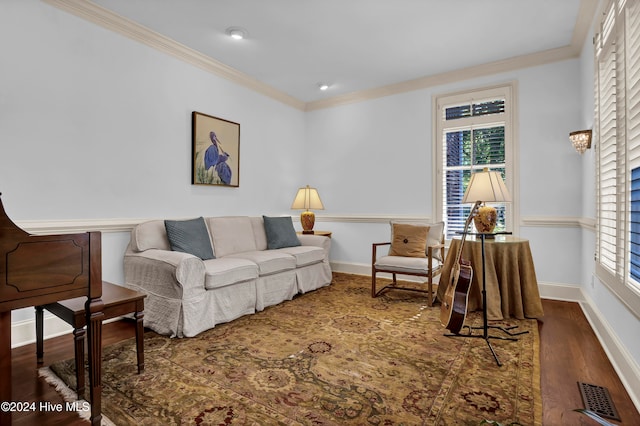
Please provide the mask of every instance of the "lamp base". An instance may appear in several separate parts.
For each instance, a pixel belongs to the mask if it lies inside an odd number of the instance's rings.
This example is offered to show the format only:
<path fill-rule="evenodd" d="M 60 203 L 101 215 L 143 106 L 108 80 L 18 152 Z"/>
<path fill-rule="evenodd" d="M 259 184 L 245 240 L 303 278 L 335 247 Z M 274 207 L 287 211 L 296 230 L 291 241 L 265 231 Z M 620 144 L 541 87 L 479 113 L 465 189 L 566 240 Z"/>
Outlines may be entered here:
<path fill-rule="evenodd" d="M 478 233 L 482 233 L 489 234 L 493 232 L 495 228 L 497 221 L 497 212 L 494 207 L 485 205 L 478 208 L 476 215 L 474 217 L 474 221 L 475 227 Z"/>
<path fill-rule="evenodd" d="M 303 229 L 303 234 L 312 234 L 313 232 L 313 227 L 315 223 L 315 215 L 313 212 L 309 211 L 303 211 L 305 212 L 301 213 L 300 219 Z"/>

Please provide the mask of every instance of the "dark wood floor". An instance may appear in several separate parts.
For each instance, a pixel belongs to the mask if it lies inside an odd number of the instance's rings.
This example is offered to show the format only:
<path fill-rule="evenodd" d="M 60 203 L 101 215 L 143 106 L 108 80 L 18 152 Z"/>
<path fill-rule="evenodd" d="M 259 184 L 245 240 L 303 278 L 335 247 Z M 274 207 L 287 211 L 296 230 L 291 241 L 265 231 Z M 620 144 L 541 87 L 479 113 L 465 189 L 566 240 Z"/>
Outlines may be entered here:
<path fill-rule="evenodd" d="M 563 425 L 598 424 L 591 420 L 587 420 L 584 415 L 572 412 L 572 408 L 580 408 L 584 407 L 577 383 L 578 381 L 606 387 L 610 394 L 622 421 L 611 423 L 629 425 L 640 425 L 640 415 L 630 399 L 589 324 L 577 303 L 543 300 L 543 304 L 545 315 L 540 322 L 541 351 L 541 384 L 545 425 Z"/>
<path fill-rule="evenodd" d="M 543 300 L 545 315 L 540 321 L 541 353 L 541 384 L 545 425 L 592 425 L 597 424 L 585 416 L 571 411 L 583 405 L 577 382 L 584 382 L 607 387 L 623 421 L 612 423 L 628 425 L 640 425 L 640 416 L 623 387 L 577 303 Z M 54 388 L 38 378 L 34 344 L 13 349 L 12 354 L 13 369 L 12 373 L 14 401 L 48 401 L 54 403 L 64 402 Z M 36 413 L 14 413 L 13 425 L 87 425 L 73 413 Z M 74 356 L 71 335 L 48 339 L 45 343 L 45 365 Z M 135 335 L 134 322 L 118 321 L 103 325 L 103 345 L 109 345 Z"/>

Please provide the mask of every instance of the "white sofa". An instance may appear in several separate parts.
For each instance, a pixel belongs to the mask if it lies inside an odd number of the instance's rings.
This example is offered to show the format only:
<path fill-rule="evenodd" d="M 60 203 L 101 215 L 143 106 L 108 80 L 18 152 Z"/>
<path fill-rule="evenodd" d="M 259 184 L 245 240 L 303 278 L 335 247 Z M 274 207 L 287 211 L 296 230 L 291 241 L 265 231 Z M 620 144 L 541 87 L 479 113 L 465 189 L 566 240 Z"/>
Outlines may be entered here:
<path fill-rule="evenodd" d="M 144 326 L 164 335 L 175 337 L 191 337 L 216 325 L 291 299 L 298 293 L 305 293 L 330 284 L 332 277 L 329 261 L 331 239 L 316 235 L 297 235 L 300 245 L 273 249 L 273 229 L 270 225 L 265 232 L 265 220 L 269 226 L 273 218 L 233 216 L 204 218 L 204 232 L 211 243 L 215 258 L 206 260 L 192 254 L 172 250 L 173 241 L 169 241 L 164 220 L 154 220 L 139 224 L 132 231 L 131 240 L 124 257 L 125 286 L 147 294 L 145 301 Z M 292 224 L 289 231 L 296 237 Z"/>

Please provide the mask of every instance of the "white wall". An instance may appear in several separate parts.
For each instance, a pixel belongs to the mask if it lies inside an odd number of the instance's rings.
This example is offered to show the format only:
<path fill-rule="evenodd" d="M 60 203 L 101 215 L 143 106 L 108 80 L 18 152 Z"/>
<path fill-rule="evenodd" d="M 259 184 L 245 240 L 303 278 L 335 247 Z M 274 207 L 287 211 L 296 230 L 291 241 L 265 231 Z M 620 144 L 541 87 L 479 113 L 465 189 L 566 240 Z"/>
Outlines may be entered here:
<path fill-rule="evenodd" d="M 232 214 L 290 214 L 289 206 L 300 182 L 304 136 L 304 113 L 201 70 L 153 49 L 35 0 L 21 1 L 3 1 L 0 19 L 0 189 L 5 210 L 14 221 L 180 217 Z M 240 188 L 191 186 L 191 114 L 194 110 L 240 123 Z M 128 233 L 103 233 L 103 279 L 123 283 L 122 256 L 129 239 Z M 14 312 L 14 321 L 32 318 L 32 309 Z"/>
<path fill-rule="evenodd" d="M 579 179 L 573 178 L 581 173 L 581 160 L 568 141 L 568 133 L 579 125 L 580 98 L 575 97 L 580 88 L 575 76 L 579 71 L 579 60 L 568 60 L 551 64 L 473 80 L 415 91 L 307 113 L 307 155 L 315 160 L 306 171 L 321 192 L 326 210 L 321 214 L 332 215 L 395 216 L 400 215 L 435 217 L 434 202 L 432 120 L 432 96 L 436 95 L 515 81 L 517 85 L 518 130 L 516 135 L 520 179 L 518 183 L 521 216 L 578 217 L 581 213 L 582 191 Z M 521 228 L 520 233 L 530 239 L 539 279 L 552 282 L 576 282 L 579 278 L 570 270 L 580 263 L 580 234 L 576 229 L 562 230 L 562 237 L 558 238 L 556 229 Z M 331 257 L 336 261 L 370 264 L 371 242 L 388 240 L 389 231 L 387 223 L 349 223 L 320 224 L 333 228 L 334 249 Z"/>

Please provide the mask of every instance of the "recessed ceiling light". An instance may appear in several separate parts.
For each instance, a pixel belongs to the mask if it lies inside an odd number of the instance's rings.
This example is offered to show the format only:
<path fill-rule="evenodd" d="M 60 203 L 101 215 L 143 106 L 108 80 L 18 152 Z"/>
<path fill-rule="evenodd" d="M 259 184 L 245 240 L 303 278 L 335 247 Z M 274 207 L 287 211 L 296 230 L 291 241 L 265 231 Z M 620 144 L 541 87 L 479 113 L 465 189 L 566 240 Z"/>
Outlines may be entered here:
<path fill-rule="evenodd" d="M 318 83 L 318 86 L 321 91 L 326 91 L 330 87 L 329 84 L 325 83 Z"/>
<path fill-rule="evenodd" d="M 247 37 L 247 31 L 244 29 L 240 27 L 230 27 L 226 29 L 225 33 L 235 40 L 241 40 Z"/>

